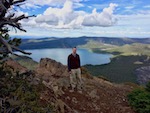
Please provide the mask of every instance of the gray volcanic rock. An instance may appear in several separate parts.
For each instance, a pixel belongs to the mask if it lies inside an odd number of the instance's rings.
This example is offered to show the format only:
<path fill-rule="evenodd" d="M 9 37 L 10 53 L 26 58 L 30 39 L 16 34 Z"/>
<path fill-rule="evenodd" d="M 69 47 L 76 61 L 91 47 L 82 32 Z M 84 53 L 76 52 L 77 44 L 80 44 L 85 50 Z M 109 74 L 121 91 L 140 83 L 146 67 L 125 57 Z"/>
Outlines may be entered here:
<path fill-rule="evenodd" d="M 142 67 L 135 70 L 137 71 L 135 71 L 137 76 L 137 80 L 140 85 L 146 85 L 147 82 L 150 81 L 150 66 L 144 66 L 146 67 Z"/>
<path fill-rule="evenodd" d="M 47 58 L 42 58 L 40 61 L 38 68 L 35 70 L 40 74 L 45 74 L 57 77 L 60 76 L 58 77 L 68 76 L 67 67 L 58 62 L 57 62 L 54 60 Z"/>

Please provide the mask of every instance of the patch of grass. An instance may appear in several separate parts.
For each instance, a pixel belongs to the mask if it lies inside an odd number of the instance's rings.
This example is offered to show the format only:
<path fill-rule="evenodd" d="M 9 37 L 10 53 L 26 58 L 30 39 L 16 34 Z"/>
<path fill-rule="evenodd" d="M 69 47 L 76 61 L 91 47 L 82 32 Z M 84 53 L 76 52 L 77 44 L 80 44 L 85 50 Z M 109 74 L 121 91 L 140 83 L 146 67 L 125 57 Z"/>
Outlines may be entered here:
<path fill-rule="evenodd" d="M 84 45 L 77 46 L 80 48 L 87 48 L 91 49 L 96 48 L 101 48 L 99 49 L 103 50 L 111 48 L 118 47 L 115 45 L 107 44 L 100 42 L 92 40 L 88 40 L 88 42 Z"/>
<path fill-rule="evenodd" d="M 149 65 L 149 62 L 144 60 L 147 59 L 147 56 L 119 56 L 114 58 L 113 58 L 109 64 L 99 65 L 87 65 L 83 66 L 89 71 L 89 73 L 95 76 L 103 76 L 109 80 L 113 82 L 118 83 L 130 82 L 137 83 L 136 78 L 137 78 L 134 72 L 135 70 L 136 69 L 140 67 Z M 143 62 L 143 64 L 134 64 L 136 63 L 133 63 L 138 61 Z"/>
<path fill-rule="evenodd" d="M 105 46 L 105 49 L 103 49 L 104 47 L 103 48 L 101 47 L 96 48 L 98 49 L 92 48 L 93 53 L 94 52 L 104 52 L 111 53 L 115 55 L 122 55 L 126 56 L 135 55 L 145 55 L 150 56 L 150 51 L 149 51 L 150 49 L 150 45 L 148 44 L 134 43 L 132 44 L 128 44 L 121 46 L 112 46 L 110 49 L 110 47 L 103 45 L 104 46 Z"/>

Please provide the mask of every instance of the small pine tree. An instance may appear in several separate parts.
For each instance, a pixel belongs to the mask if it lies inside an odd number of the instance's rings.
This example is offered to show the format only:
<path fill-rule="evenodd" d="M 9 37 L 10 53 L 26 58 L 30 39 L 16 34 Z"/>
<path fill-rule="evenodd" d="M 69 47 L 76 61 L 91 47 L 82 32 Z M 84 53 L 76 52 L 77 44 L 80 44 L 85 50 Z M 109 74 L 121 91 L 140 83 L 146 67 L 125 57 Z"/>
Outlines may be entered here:
<path fill-rule="evenodd" d="M 136 111 L 139 113 L 150 113 L 150 81 L 146 86 L 146 88 L 139 88 L 135 90 L 128 95 L 128 100 L 130 104 L 135 110 Z"/>
<path fill-rule="evenodd" d="M 3 37 L 5 40 L 5 42 L 6 40 L 8 44 L 18 47 L 21 43 L 21 38 L 13 38 L 12 40 L 8 33 L 5 33 L 1 34 L 3 33 L 0 34 L 2 38 Z M 3 49 L 3 51 L 4 52 L 0 53 L 1 56 L 0 57 L 0 59 L 4 59 L 3 58 L 8 56 L 7 50 L 4 50 L 5 49 L 4 45 L 1 43 L 0 44 L 0 48 Z"/>

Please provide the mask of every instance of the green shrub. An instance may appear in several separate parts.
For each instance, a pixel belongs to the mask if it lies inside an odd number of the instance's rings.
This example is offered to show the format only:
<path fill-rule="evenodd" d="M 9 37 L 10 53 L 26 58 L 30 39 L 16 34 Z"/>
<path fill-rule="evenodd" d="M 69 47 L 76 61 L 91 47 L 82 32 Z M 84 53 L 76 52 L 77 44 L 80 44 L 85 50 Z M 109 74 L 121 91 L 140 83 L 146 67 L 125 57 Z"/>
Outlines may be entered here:
<path fill-rule="evenodd" d="M 130 104 L 133 108 L 134 109 L 139 113 L 150 113 L 150 94 L 149 90 L 146 90 L 150 88 L 147 87 L 145 88 L 139 88 L 131 92 L 128 96 L 128 100 Z M 148 85 L 149 87 L 150 82 Z"/>
<path fill-rule="evenodd" d="M 10 105 L 11 106 L 7 109 L 4 105 L 4 108 L 6 111 L 7 112 L 11 110 L 12 108 L 16 108 L 16 112 L 19 113 L 45 113 L 51 111 L 53 111 L 54 107 L 49 103 L 44 105 L 40 102 L 40 95 L 42 91 L 46 90 L 46 88 L 42 83 L 41 81 L 39 85 L 31 85 L 29 80 L 28 79 L 24 79 L 21 75 L 11 77 L 13 76 L 10 73 L 3 69 L 3 68 L 0 64 L 0 97 L 2 98 L 6 98 L 7 96 L 7 101 Z M 0 106 L 0 113 L 1 113 L 3 109 Z"/>

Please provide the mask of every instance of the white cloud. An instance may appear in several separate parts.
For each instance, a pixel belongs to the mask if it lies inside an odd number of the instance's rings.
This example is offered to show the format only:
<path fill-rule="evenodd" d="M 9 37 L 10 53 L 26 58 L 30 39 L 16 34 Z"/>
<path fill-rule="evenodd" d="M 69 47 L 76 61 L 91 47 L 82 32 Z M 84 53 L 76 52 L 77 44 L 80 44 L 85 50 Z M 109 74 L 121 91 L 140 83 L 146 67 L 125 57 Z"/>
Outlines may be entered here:
<path fill-rule="evenodd" d="M 141 14 L 146 14 L 144 15 L 150 14 L 150 10 L 139 10 L 138 13 Z"/>
<path fill-rule="evenodd" d="M 100 13 L 97 12 L 95 8 L 92 13 L 93 14 L 87 15 L 86 15 L 84 19 L 82 24 L 85 26 L 104 26 L 105 27 L 114 25 L 116 23 L 116 19 L 114 18 L 113 17 L 113 12 L 115 8 L 116 6 L 117 8 L 117 4 L 113 4 L 111 3 L 108 8 L 104 8 L 102 12 Z"/>
<path fill-rule="evenodd" d="M 27 4 L 24 4 L 23 8 L 28 8 L 26 9 L 33 8 L 39 8 L 39 6 L 45 6 L 43 5 L 52 6 L 61 6 L 67 1 L 73 1 L 71 2 L 75 3 L 75 7 L 77 7 L 77 5 L 78 5 L 79 8 L 79 5 L 82 7 L 82 5 L 80 4 L 77 4 L 78 3 L 82 1 L 85 1 L 83 0 L 27 0 L 26 3 Z"/>
<path fill-rule="evenodd" d="M 64 3 L 66 0 L 27 0 L 26 2 L 30 4 L 39 5 L 39 6 L 50 5 L 48 6 L 52 5 L 50 6 L 55 5 L 59 4 L 59 5 Z"/>
<path fill-rule="evenodd" d="M 58 21 L 58 18 L 53 14 L 49 15 L 44 15 L 44 16 L 42 15 L 38 15 L 36 19 L 35 20 L 38 24 L 42 23 L 46 23 L 52 25 L 57 25 Z"/>
<path fill-rule="evenodd" d="M 25 5 L 21 5 L 20 7 L 24 9 L 28 9 L 33 8 L 31 9 L 36 9 L 40 8 L 40 6 L 29 3 L 25 3 Z"/>
<path fill-rule="evenodd" d="M 78 18 L 78 14 L 77 13 L 73 11 L 73 4 L 72 2 L 68 0 L 68 1 L 65 2 L 63 7 L 61 8 L 53 8 L 51 7 L 47 8 L 43 15 L 38 15 L 36 19 L 35 18 L 36 22 L 40 23 L 45 22 L 50 25 L 54 25 L 53 28 L 70 28 L 70 26 L 69 26 L 72 21 L 77 18 Z"/>
<path fill-rule="evenodd" d="M 84 36 L 82 35 L 91 36 L 113 36 L 117 37 L 122 36 L 136 37 L 134 36 L 141 37 L 149 37 L 150 35 L 149 29 L 150 23 L 149 19 L 150 17 L 149 5 L 145 6 L 144 5 L 142 9 L 135 8 L 137 9 L 133 10 L 137 3 L 135 4 L 129 4 L 129 3 L 122 5 L 122 4 L 118 5 L 121 6 L 119 10 L 116 9 L 117 5 L 115 4 L 110 4 L 108 8 L 107 6 L 108 4 L 97 5 L 95 4 L 95 9 L 93 9 L 92 13 L 88 13 L 84 11 L 76 11 L 76 8 L 81 7 L 85 7 L 83 6 L 88 4 L 81 4 L 81 1 L 87 1 L 85 0 L 27 0 L 27 2 L 26 7 L 23 7 L 24 9 L 29 8 L 36 10 L 36 9 L 41 7 L 43 11 L 45 7 L 44 5 L 46 5 L 47 9 L 41 14 L 37 15 L 37 17 L 33 18 L 25 19 L 21 21 L 24 29 L 28 30 L 27 34 L 29 35 L 52 36 L 60 37 L 73 36 L 71 37 L 78 36 Z M 23 14 L 25 13 L 17 9 L 18 11 L 17 15 Z M 114 15 L 114 11 L 118 11 L 115 13 L 119 13 L 123 15 Z M 91 9 L 94 7 L 93 3 L 91 6 L 86 6 Z M 26 35 L 21 33 L 18 35 Z M 103 9 L 100 13 L 99 9 L 100 10 Z M 11 14 L 11 11 L 7 12 Z M 124 15 L 125 14 L 131 14 L 129 15 Z M 119 2 L 115 2 L 117 3 L 119 4 Z M 25 14 L 28 15 L 28 13 Z M 121 10 L 124 9 L 126 10 Z"/>
<path fill-rule="evenodd" d="M 74 3 L 74 9 L 84 7 L 84 4 L 78 3 Z"/>
<path fill-rule="evenodd" d="M 143 25 L 144 27 L 146 25 L 150 25 L 150 21 L 149 20 L 150 16 L 148 13 L 147 15 L 143 14 L 135 14 L 131 15 L 130 16 L 128 15 L 115 15 L 117 16 L 119 20 L 119 24 L 125 26 L 129 26 L 130 24 L 130 27 L 133 26 L 141 25 L 139 26 Z"/>
<path fill-rule="evenodd" d="M 113 12 L 115 8 L 116 6 L 117 8 L 117 4 L 113 4 L 111 3 L 108 8 L 104 8 L 102 12 L 100 13 L 97 12 L 95 8 L 91 14 L 89 14 L 83 11 L 74 11 L 73 6 L 73 2 L 69 0 L 67 0 L 62 8 L 53 8 L 51 7 L 47 8 L 43 14 L 37 15 L 37 16 L 31 23 L 37 23 L 37 26 L 48 28 L 71 29 L 76 29 L 81 28 L 85 26 L 103 26 L 105 27 L 114 25 L 116 23 L 116 19 L 113 16 Z M 30 22 L 23 23 L 29 26 Z M 34 24 L 30 24 L 32 25 Z"/>
<path fill-rule="evenodd" d="M 42 21 L 37 23 L 34 19 L 27 20 L 23 23 L 29 24 L 25 26 L 25 30 L 26 28 L 28 32 L 28 34 L 35 36 L 39 36 L 43 37 L 45 36 L 64 37 L 69 37 L 90 36 L 99 36 L 124 37 L 136 37 L 134 38 L 141 37 L 149 37 L 150 35 L 149 28 L 150 24 L 149 17 L 150 19 L 150 15 L 139 14 L 137 15 L 116 15 L 119 20 L 117 25 L 110 27 L 97 27 L 99 26 L 88 27 L 82 26 L 81 23 L 83 22 L 84 16 L 81 16 L 84 14 L 80 14 L 80 16 L 72 21 L 68 24 L 62 24 L 60 21 L 59 25 L 55 26 L 55 28 L 62 28 L 60 29 L 52 29 L 54 28 L 53 26 L 55 25 L 47 24 L 46 22 L 42 22 Z M 32 25 L 32 28 L 30 28 L 30 25 Z M 24 34 L 21 35 L 25 35 L 25 32 Z M 20 35 L 22 34 L 17 34 Z M 43 20 L 42 18 L 41 20 Z"/>

